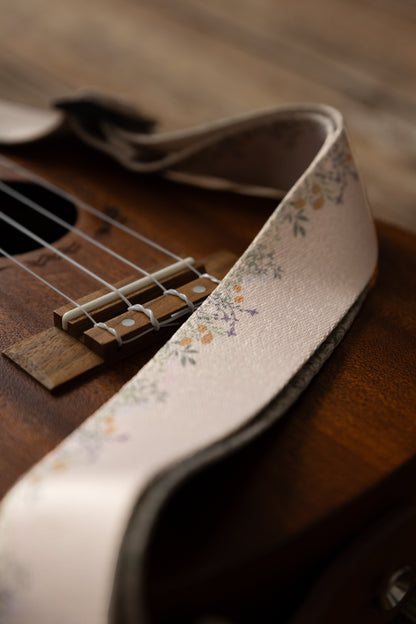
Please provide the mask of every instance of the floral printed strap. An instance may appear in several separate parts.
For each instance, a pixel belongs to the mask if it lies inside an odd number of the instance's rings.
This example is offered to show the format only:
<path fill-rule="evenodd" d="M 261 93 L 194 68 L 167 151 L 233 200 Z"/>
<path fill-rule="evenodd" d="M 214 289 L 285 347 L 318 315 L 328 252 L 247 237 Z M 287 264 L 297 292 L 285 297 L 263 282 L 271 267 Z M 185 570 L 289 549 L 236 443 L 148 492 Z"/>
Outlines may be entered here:
<path fill-rule="evenodd" d="M 269 421 L 262 411 L 273 400 L 280 402 L 274 417 L 287 409 L 334 346 L 342 320 L 352 315 L 375 269 L 377 250 L 373 225 L 345 134 L 341 116 L 335 111 L 318 105 L 264 112 L 186 132 L 154 137 L 132 133 L 103 122 L 105 142 L 90 134 L 82 115 L 70 117 L 79 134 L 134 169 L 167 171 L 172 176 L 188 176 L 190 181 L 231 186 L 239 191 L 285 194 L 283 201 L 217 289 L 139 373 L 65 441 L 21 479 L 4 500 L 0 515 L 0 620 L 2 624 L 69 624 L 80 623 L 99 624 L 112 620 L 111 601 L 120 548 L 133 508 L 157 476 L 227 439 L 234 440 L 255 423 L 265 426 Z M 141 613 L 130 621 L 146 621 L 145 613 Z M 299 382 L 299 371 L 306 371 Z"/>

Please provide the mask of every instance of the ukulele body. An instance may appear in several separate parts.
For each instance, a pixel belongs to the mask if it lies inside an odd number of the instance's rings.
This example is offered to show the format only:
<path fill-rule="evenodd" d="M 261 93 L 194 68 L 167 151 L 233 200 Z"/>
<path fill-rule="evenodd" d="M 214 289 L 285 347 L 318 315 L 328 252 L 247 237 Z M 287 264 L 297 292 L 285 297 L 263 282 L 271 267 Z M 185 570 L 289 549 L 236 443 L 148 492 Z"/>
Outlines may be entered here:
<path fill-rule="evenodd" d="M 165 502 L 149 544 L 146 589 L 153 622 L 191 621 L 200 614 L 214 612 L 238 622 L 265 621 L 274 612 L 273 621 L 363 623 L 391 621 L 400 607 L 386 610 L 379 601 L 394 571 L 416 565 L 416 550 L 410 537 L 416 526 L 414 485 L 415 479 L 416 426 L 415 421 L 416 314 L 412 296 L 416 290 L 416 237 L 381 224 L 379 276 L 350 332 L 312 383 L 284 418 L 251 445 L 185 481 Z M 196 190 L 156 178 L 142 179 L 70 138 L 56 137 L 34 145 L 7 151 L 7 156 L 180 255 L 201 259 L 223 248 L 240 256 L 276 205 L 273 200 L 236 197 L 231 194 Z M 116 392 L 157 351 L 157 345 L 75 380 L 52 394 L 6 358 L 1 357 L 0 495 L 4 495 L 17 479 Z M 1 316 L 1 350 L 53 325 L 53 310 L 62 305 L 62 298 L 3 257 L 0 261 Z M 76 227 L 148 270 L 164 259 L 157 253 L 74 206 Z M 90 277 L 82 277 L 49 250 L 40 248 L 17 255 L 19 260 L 75 298 L 97 289 Z M 69 232 L 54 242 L 56 247 L 110 282 L 122 279 L 132 272 Z M 323 579 L 305 602 L 307 613 L 297 607 L 321 574 Z M 19 176 L 2 169 L 2 179 L 15 182 Z"/>

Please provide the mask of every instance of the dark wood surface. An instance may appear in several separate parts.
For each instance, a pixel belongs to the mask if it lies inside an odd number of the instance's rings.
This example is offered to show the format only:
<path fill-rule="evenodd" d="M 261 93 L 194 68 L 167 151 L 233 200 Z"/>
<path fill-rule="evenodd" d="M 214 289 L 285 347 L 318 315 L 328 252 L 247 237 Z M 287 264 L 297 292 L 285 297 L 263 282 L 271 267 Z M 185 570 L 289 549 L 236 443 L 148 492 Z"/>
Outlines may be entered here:
<path fill-rule="evenodd" d="M 283 0 L 131 0 L 75 0 L 65 3 L 48 0 L 0 0 L 0 98 L 45 106 L 54 98 L 91 86 L 127 98 L 161 120 L 166 128 L 180 127 L 259 108 L 295 102 L 318 101 L 336 106 L 345 114 L 359 161 L 367 183 L 371 203 L 377 216 L 416 230 L 414 167 L 416 156 L 416 6 L 411 0 L 323 0 L 287 2 Z"/>

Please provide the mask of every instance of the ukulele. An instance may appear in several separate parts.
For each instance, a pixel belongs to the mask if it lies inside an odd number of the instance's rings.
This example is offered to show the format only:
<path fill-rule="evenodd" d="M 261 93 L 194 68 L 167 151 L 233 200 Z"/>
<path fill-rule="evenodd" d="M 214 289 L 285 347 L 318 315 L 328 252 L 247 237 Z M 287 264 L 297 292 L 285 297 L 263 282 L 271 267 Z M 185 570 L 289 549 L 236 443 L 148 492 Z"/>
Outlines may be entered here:
<path fill-rule="evenodd" d="M 416 441 L 415 411 L 416 315 L 411 295 L 416 285 L 416 247 L 413 235 L 379 223 L 380 257 L 378 278 L 350 332 L 308 388 L 284 418 L 244 448 L 187 478 L 176 487 L 158 514 L 147 548 L 145 590 L 151 622 L 193 622 L 205 614 L 231 622 L 356 623 L 391 622 L 411 598 L 416 576 L 414 484 Z M 92 366 L 79 365 L 78 350 L 86 345 L 72 331 L 76 354 L 63 376 L 53 376 L 61 364 L 58 356 L 49 367 L 48 337 L 61 332 L 62 316 L 71 307 L 49 283 L 82 304 L 103 295 L 95 276 L 120 287 L 132 281 L 132 268 L 78 235 L 75 229 L 153 275 L 171 265 L 160 248 L 171 250 L 176 258 L 193 258 L 164 277 L 166 288 L 180 289 L 205 274 L 220 279 L 253 238 L 276 206 L 275 199 L 234 196 L 230 193 L 197 189 L 158 178 L 143 179 L 69 136 L 56 136 L 28 146 L 4 149 L 0 180 L 15 192 L 65 217 L 70 229 L 25 214 L 25 226 L 58 251 L 2 226 L 2 246 L 9 254 L 0 258 L 1 319 L 1 371 L 0 488 L 3 496 L 16 480 L 107 400 L 151 358 L 173 327 L 166 327 L 162 336 L 149 340 L 148 334 L 120 356 L 95 350 Z M 18 345 L 35 340 L 37 374 L 23 359 Z M 2 210 L 14 216 L 17 201 L 2 190 Z M 57 186 L 66 195 L 44 187 L 27 170 Z M 128 234 L 127 228 L 158 244 L 158 249 Z M 115 608 L 123 622 L 122 594 L 115 594 Z M 88 265 L 90 274 L 80 272 L 75 264 Z M 146 301 L 155 299 L 153 292 L 146 291 Z M 111 309 L 110 318 L 119 315 L 119 309 Z M 166 312 L 171 320 L 178 308 Z M 84 203 L 99 212 L 84 210 Z M 30 273 L 12 259 L 30 268 Z"/>

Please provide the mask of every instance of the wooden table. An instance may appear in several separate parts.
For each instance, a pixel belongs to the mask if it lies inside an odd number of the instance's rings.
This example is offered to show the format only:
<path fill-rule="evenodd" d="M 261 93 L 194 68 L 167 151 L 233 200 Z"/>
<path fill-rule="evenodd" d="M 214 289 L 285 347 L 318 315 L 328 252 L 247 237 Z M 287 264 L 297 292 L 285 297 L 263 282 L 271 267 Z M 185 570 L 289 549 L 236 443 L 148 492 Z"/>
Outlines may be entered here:
<path fill-rule="evenodd" d="M 255 109 L 293 102 L 320 101 L 339 107 L 346 116 L 375 215 L 416 231 L 416 205 L 414 185 L 414 170 L 416 157 L 416 5 L 408 0 L 301 0 L 289 3 L 282 0 L 160 0 L 73 0 L 63 3 L 52 0 L 0 0 L 0 97 L 45 106 L 53 98 L 89 85 L 125 97 L 163 121 L 164 128 L 179 127 Z"/>

